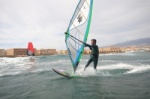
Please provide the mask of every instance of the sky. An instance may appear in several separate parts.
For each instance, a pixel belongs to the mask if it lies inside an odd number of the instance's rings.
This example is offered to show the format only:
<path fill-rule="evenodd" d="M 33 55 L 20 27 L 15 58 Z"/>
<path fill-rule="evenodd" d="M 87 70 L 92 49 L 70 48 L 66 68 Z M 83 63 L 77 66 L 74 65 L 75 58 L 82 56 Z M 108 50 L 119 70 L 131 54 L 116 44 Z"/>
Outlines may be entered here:
<path fill-rule="evenodd" d="M 66 49 L 65 42 L 65 37 L 64 33 L 67 29 L 70 20 L 79 1 L 80 0 L 0 0 L 0 48 L 8 49 L 9 48 L 26 48 L 28 42 L 33 42 L 34 47 L 38 49 L 46 48 Z M 97 39 L 97 44 L 99 47 L 106 46 L 127 41 L 142 38 L 150 37 L 150 0 L 94 0 L 93 9 L 93 13 L 90 31 L 87 43 L 90 43 L 90 40 L 94 38 Z"/>

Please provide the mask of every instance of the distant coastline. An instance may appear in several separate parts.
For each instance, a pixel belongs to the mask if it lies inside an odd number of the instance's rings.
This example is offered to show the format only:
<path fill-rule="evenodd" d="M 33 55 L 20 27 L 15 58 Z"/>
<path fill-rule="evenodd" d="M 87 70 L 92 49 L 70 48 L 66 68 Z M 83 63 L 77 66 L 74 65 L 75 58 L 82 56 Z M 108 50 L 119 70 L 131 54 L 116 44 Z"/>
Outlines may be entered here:
<path fill-rule="evenodd" d="M 105 54 L 114 53 L 118 53 L 133 52 L 139 52 L 143 51 L 150 52 L 150 44 L 148 47 L 148 45 L 146 46 L 131 46 L 121 47 L 113 46 L 103 47 L 99 48 L 100 55 L 101 54 Z M 0 49 L 0 57 L 27 57 L 27 48 L 13 48 L 11 49 Z M 67 50 L 63 50 L 49 49 L 36 49 L 35 47 L 35 56 L 40 56 L 55 55 L 67 55 L 68 53 L 68 51 Z M 85 54 L 90 54 L 91 52 L 91 50 L 87 49 L 85 49 L 83 53 L 83 54 L 87 55 Z"/>

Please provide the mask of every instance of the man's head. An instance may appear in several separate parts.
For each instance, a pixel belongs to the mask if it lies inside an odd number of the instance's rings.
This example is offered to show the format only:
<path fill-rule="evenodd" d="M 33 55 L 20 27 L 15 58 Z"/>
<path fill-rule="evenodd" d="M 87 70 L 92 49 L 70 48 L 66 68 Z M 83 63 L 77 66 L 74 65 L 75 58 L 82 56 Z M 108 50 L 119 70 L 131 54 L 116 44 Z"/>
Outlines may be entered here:
<path fill-rule="evenodd" d="M 92 45 L 96 45 L 96 39 L 92 39 L 91 42 Z"/>

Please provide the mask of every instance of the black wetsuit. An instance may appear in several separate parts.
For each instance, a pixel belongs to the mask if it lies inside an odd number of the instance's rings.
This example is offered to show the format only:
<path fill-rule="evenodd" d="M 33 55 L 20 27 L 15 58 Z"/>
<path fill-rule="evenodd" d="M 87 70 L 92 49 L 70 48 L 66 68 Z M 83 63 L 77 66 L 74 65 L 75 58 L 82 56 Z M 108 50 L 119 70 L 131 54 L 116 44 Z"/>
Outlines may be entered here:
<path fill-rule="evenodd" d="M 90 56 L 91 56 L 85 67 L 85 68 L 89 66 L 89 65 L 93 60 L 94 65 L 94 69 L 96 69 L 98 63 L 99 53 L 99 49 L 97 45 L 93 45 L 85 44 L 85 47 L 89 47 L 92 52 Z"/>

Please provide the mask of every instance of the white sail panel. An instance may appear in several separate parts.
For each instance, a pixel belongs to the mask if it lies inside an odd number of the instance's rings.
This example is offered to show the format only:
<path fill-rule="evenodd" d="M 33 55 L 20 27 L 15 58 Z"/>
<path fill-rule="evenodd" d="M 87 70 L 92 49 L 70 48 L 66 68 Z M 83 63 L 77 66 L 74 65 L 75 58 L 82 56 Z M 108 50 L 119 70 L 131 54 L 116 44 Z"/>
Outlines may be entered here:
<path fill-rule="evenodd" d="M 80 7 L 76 8 L 81 11 L 78 12 L 78 14 L 72 24 L 70 28 L 70 30 L 81 25 L 86 22 L 86 21 L 88 18 L 89 11 L 90 7 L 89 9 L 90 0 L 86 0 L 88 1 L 84 0 L 84 2 L 82 8 L 78 8 Z"/>
<path fill-rule="evenodd" d="M 75 72 L 79 64 L 84 48 L 84 44 L 82 42 L 86 43 L 86 42 L 88 35 L 90 27 L 92 12 L 93 0 L 80 0 L 73 15 L 67 30 L 65 42 L 66 42 L 66 45 L 68 52 L 70 58 Z"/>

